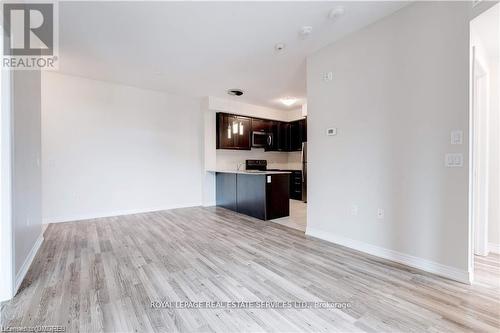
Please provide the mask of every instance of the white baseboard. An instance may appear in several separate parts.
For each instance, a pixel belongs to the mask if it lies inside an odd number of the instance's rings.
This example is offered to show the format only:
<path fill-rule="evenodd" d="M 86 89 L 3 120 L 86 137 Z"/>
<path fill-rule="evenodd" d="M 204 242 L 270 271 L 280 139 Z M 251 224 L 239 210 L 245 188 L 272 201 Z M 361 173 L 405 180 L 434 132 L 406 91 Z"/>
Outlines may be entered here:
<path fill-rule="evenodd" d="M 307 228 L 306 235 L 321 239 L 375 256 L 396 262 L 450 279 L 467 284 L 471 283 L 469 271 L 465 270 L 461 270 L 425 259 L 370 244 L 340 236 L 332 234 L 332 233 L 312 228 Z"/>
<path fill-rule="evenodd" d="M 28 254 L 19 271 L 16 275 L 15 286 L 14 292 L 13 295 L 16 295 L 18 290 L 28 271 L 37 253 L 43 242 L 44 238 L 42 233 L 37 239 L 35 243 L 32 248 Z"/>
<path fill-rule="evenodd" d="M 146 208 L 126 210 L 122 210 L 106 212 L 83 214 L 79 214 L 62 216 L 54 217 L 42 217 L 42 224 L 56 223 L 71 222 L 85 220 L 100 218 L 112 217 L 126 215 L 154 212 L 172 209 L 183 208 L 195 207 L 199 207 L 201 203 L 193 203 L 189 204 L 186 204 L 174 206 L 167 206 L 150 208 Z"/>
<path fill-rule="evenodd" d="M 496 254 L 500 254 L 500 244 L 492 243 L 490 242 L 488 246 L 489 250 L 489 252 L 495 253 Z"/>

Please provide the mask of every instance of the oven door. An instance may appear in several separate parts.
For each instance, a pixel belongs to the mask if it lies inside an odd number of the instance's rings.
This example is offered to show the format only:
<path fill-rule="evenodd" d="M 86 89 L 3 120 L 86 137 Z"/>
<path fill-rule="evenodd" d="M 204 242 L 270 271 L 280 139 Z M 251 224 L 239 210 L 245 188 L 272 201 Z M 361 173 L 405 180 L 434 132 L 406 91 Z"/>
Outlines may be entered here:
<path fill-rule="evenodd" d="M 255 132 L 252 132 L 252 147 L 261 148 L 265 148 L 268 144 L 268 134 L 269 133 L 253 131 Z"/>

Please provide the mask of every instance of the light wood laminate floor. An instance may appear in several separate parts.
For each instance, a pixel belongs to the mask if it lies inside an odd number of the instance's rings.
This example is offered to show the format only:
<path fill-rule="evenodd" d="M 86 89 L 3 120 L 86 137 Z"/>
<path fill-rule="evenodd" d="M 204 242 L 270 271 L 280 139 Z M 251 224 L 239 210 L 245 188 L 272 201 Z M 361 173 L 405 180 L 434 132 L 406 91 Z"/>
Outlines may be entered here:
<path fill-rule="evenodd" d="M 50 225 L 45 232 L 45 239 L 16 297 L 2 305 L 1 324 L 7 326 L 61 325 L 67 327 L 67 332 L 214 332 L 272 331 L 277 332 L 376 332 L 500 332 L 500 290 L 499 255 L 479 259 L 476 265 L 481 277 L 476 285 L 465 285 L 305 236 L 303 232 L 272 223 L 249 218 L 220 208 L 187 208 L 167 211 Z M 186 301 L 327 301 L 350 302 L 349 309 L 156 309 L 151 307 L 151 300 Z"/>
<path fill-rule="evenodd" d="M 298 200 L 294 200 L 290 199 L 290 212 L 289 216 L 281 218 L 270 220 L 270 222 L 276 223 L 304 232 L 306 231 L 307 223 L 307 204 L 303 202 Z"/>

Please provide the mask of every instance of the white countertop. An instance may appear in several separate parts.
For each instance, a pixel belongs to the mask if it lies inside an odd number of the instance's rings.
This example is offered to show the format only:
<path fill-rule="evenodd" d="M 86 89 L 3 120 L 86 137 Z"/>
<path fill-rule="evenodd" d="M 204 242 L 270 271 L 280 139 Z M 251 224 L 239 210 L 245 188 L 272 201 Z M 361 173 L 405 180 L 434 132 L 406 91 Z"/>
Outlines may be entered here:
<path fill-rule="evenodd" d="M 262 171 L 254 170 L 256 171 L 250 170 L 208 170 L 212 172 L 223 173 L 233 173 L 237 174 L 256 175 L 264 175 L 283 174 L 289 174 L 292 172 L 286 171 Z"/>

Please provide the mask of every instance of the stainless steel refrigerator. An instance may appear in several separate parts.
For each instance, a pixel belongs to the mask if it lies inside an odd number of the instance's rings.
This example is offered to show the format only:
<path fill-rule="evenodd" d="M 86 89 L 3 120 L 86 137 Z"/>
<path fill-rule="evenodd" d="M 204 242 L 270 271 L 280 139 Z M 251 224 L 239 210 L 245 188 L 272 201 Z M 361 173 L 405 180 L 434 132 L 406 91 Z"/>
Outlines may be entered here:
<path fill-rule="evenodd" d="M 302 145 L 302 196 L 302 200 L 303 202 L 307 202 L 307 142 L 303 142 Z"/>

